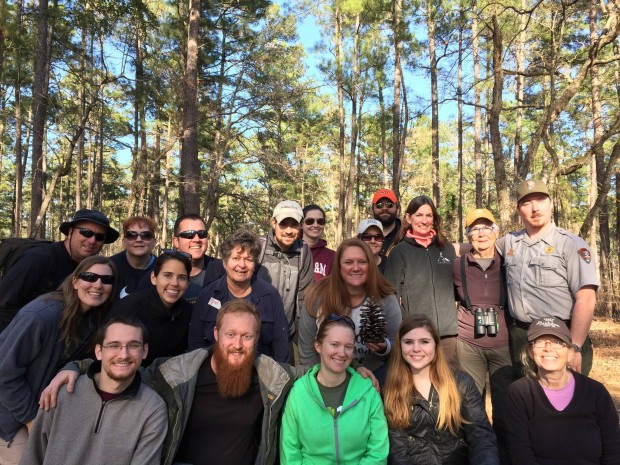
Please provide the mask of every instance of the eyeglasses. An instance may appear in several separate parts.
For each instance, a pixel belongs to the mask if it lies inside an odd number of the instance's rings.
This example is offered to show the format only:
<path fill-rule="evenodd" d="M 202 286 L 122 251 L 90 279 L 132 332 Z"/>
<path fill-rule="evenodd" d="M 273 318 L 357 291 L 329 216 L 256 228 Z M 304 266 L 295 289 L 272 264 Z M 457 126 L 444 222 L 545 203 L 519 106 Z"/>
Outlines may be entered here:
<path fill-rule="evenodd" d="M 190 259 L 190 262 L 192 258 L 191 254 L 172 249 L 163 249 L 162 254 L 174 256 L 181 259 L 185 261 Z"/>
<path fill-rule="evenodd" d="M 395 204 L 393 202 L 389 201 L 380 201 L 376 203 L 375 202 L 375 207 L 379 209 L 386 208 L 393 208 Z"/>
<path fill-rule="evenodd" d="M 308 225 L 309 226 L 314 224 L 315 222 L 322 226 L 325 225 L 325 219 L 323 218 L 307 218 L 303 220 L 304 224 Z"/>
<path fill-rule="evenodd" d="M 151 240 L 154 236 L 152 232 L 150 231 L 143 231 L 139 232 L 130 230 L 125 232 L 124 237 L 128 240 L 132 241 L 137 239 L 138 237 L 143 240 Z"/>
<path fill-rule="evenodd" d="M 80 234 L 81 235 L 86 238 L 90 238 L 94 236 L 96 241 L 99 242 L 103 242 L 107 236 L 103 233 L 97 233 L 87 228 L 79 227 L 77 228 L 76 228 Z"/>
<path fill-rule="evenodd" d="M 78 274 L 78 278 L 86 282 L 93 283 L 97 282 L 97 280 L 101 279 L 102 284 L 107 285 L 113 285 L 115 281 L 115 275 L 102 275 L 92 272 L 85 271 L 87 272 L 81 272 Z"/>
<path fill-rule="evenodd" d="M 127 348 L 128 352 L 135 353 L 139 352 L 144 348 L 144 344 L 140 342 L 131 342 L 125 345 L 119 343 L 113 342 L 106 345 L 102 345 L 102 347 L 108 350 L 112 353 L 116 353 L 120 352 L 123 348 Z"/>
<path fill-rule="evenodd" d="M 479 236 L 483 235 L 487 236 L 493 232 L 493 228 L 490 226 L 486 226 L 482 227 L 474 228 L 470 229 L 469 234 L 471 236 Z"/>
<path fill-rule="evenodd" d="M 192 239 L 197 235 L 199 239 L 204 239 L 208 237 L 208 231 L 203 229 L 204 230 L 188 230 L 180 232 L 177 236 L 186 239 Z"/>
<path fill-rule="evenodd" d="M 552 340 L 546 340 L 538 339 L 536 340 L 531 342 L 531 345 L 536 348 L 541 349 L 541 348 L 545 348 L 548 343 L 551 348 L 552 349 L 559 350 L 568 346 L 567 342 L 562 341 Z"/>
<path fill-rule="evenodd" d="M 369 242 L 373 239 L 377 242 L 383 242 L 384 238 L 384 235 L 380 233 L 376 234 L 362 233 L 359 238 L 365 242 Z"/>

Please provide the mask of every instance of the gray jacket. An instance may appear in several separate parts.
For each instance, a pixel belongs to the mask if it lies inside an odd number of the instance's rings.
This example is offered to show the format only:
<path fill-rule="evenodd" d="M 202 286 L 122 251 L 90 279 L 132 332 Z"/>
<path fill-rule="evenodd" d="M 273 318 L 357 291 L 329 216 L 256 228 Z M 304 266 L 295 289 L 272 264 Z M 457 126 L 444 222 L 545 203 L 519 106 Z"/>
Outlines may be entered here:
<path fill-rule="evenodd" d="M 292 337 L 296 332 L 296 317 L 298 318 L 304 291 L 313 281 L 313 261 L 310 249 L 300 238 L 285 252 L 281 250 L 274 238 L 274 232 L 272 228 L 266 237 L 261 237 L 262 249 L 255 273 L 261 278 L 267 281 L 278 290 L 283 302 L 285 315 L 289 324 L 289 336 Z"/>
<path fill-rule="evenodd" d="M 143 380 L 157 391 L 164 399 L 168 406 L 169 430 L 164 444 L 163 465 L 171 465 L 179 446 L 191 411 L 197 379 L 198 371 L 209 355 L 209 349 L 198 349 L 189 353 L 167 359 L 156 359 L 143 373 Z M 259 355 L 256 359 L 254 365 L 257 372 L 264 406 L 260 443 L 255 465 L 274 465 L 279 443 L 279 432 L 280 414 L 289 391 L 295 378 L 288 369 L 267 356 Z"/>
<path fill-rule="evenodd" d="M 91 365 L 88 376 L 84 375 L 77 380 L 73 394 L 69 394 L 63 389 L 59 394 L 57 408 L 48 411 L 40 410 L 32 430 L 20 463 L 31 465 L 52 465 L 56 464 L 71 465 L 82 465 L 107 463 L 117 465 L 160 465 L 163 442 L 167 428 L 167 415 L 165 403 L 153 390 L 142 383 L 138 374 L 122 395 L 103 403 L 91 377 L 100 369 L 100 363 Z"/>

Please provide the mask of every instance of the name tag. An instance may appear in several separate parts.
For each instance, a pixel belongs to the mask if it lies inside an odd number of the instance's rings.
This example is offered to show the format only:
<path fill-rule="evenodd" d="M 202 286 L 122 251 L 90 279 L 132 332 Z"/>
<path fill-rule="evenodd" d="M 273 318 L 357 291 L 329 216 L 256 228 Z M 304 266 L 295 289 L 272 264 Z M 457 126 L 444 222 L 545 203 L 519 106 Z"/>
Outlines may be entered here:
<path fill-rule="evenodd" d="M 211 306 L 219 310 L 221 307 L 221 302 L 218 300 L 212 297 L 211 297 L 208 303 Z"/>

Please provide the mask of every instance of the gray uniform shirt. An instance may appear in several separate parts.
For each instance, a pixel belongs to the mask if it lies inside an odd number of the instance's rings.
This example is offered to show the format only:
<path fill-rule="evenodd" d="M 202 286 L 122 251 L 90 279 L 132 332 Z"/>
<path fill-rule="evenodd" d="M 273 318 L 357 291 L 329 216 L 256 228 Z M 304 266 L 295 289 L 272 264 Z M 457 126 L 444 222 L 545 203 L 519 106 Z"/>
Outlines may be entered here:
<path fill-rule="evenodd" d="M 508 234 L 498 239 L 496 246 L 505 259 L 508 302 L 511 316 L 520 321 L 528 323 L 543 316 L 554 316 L 570 321 L 575 300 L 574 294 L 586 285 L 598 287 L 599 283 L 596 272 L 595 262 L 587 243 L 580 237 L 551 224 L 550 228 L 543 237 L 531 242 L 525 230 Z"/>

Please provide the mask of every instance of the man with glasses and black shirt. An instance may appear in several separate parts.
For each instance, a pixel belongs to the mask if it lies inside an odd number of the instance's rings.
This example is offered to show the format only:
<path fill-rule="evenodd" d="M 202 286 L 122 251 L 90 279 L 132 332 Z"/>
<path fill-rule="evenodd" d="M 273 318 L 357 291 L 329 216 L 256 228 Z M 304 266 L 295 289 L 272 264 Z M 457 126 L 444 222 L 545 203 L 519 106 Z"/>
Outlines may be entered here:
<path fill-rule="evenodd" d="M 152 219 L 140 216 L 132 216 L 123 222 L 122 228 L 123 232 L 123 237 L 122 241 L 124 250 L 110 258 L 117 268 L 117 288 L 119 291 L 119 298 L 123 298 L 136 290 L 139 282 L 144 276 L 149 275 L 156 258 L 152 253 L 156 243 L 154 231 L 155 232 L 157 228 L 156 224 Z"/>
<path fill-rule="evenodd" d="M 184 295 L 185 299 L 194 305 L 203 287 L 213 282 L 225 274 L 222 260 L 206 255 L 208 244 L 208 234 L 205 221 L 197 214 L 190 213 L 181 216 L 175 221 L 174 228 L 173 246 L 175 250 L 186 254 L 191 258 L 192 266 L 189 285 Z"/>
<path fill-rule="evenodd" d="M 0 333 L 4 330 L 23 306 L 41 295 L 56 289 L 63 279 L 74 271 L 78 263 L 88 257 L 99 254 L 104 244 L 112 243 L 119 237 L 119 233 L 111 227 L 108 219 L 102 212 L 95 210 L 83 209 L 76 212 L 72 219 L 62 223 L 58 229 L 66 236 L 65 240 L 51 243 L 38 245 L 26 251 L 11 267 L 0 283 Z"/>
<path fill-rule="evenodd" d="M 321 238 L 325 228 L 326 220 L 324 209 L 313 203 L 302 208 L 304 216 L 302 222 L 303 240 L 310 248 L 312 255 L 314 267 L 314 281 L 318 281 L 331 273 L 332 265 L 335 255 L 335 251 L 327 247 L 327 241 Z"/>
<path fill-rule="evenodd" d="M 398 217 L 398 210 L 399 204 L 395 193 L 389 189 L 380 189 L 375 192 L 372 201 L 372 210 L 374 218 L 382 223 L 384 237 L 380 255 L 386 256 L 398 232 L 401 228 L 401 221 Z"/>

